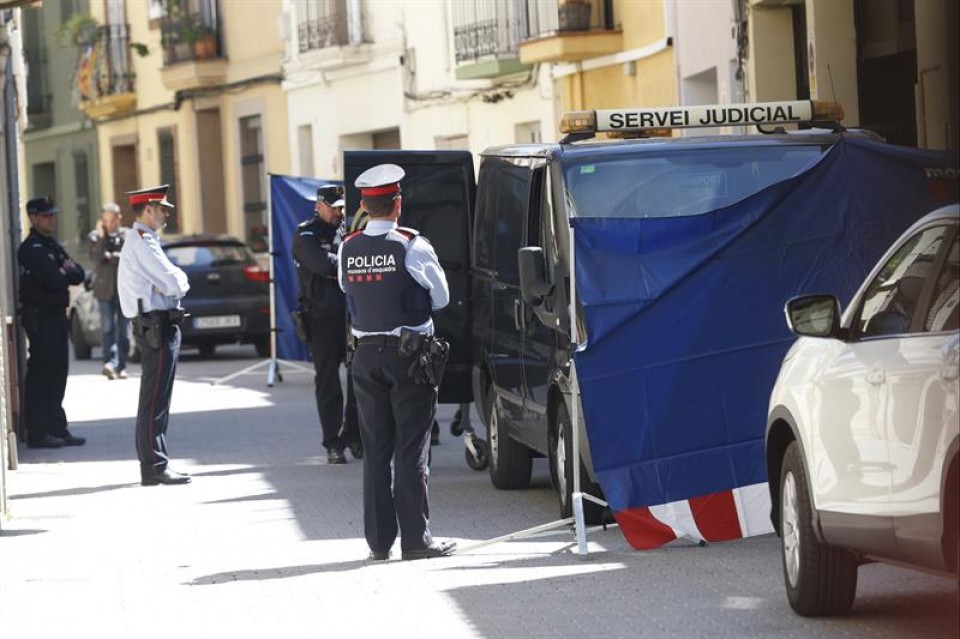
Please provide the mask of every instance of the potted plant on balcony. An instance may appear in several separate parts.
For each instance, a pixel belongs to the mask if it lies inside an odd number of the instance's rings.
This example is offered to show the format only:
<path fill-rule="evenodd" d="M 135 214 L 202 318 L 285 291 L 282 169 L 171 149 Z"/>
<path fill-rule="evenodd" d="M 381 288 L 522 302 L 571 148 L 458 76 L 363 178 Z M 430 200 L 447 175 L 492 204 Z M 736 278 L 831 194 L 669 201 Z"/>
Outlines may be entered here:
<path fill-rule="evenodd" d="M 71 46 L 83 47 L 93 44 L 98 38 L 100 26 L 99 22 L 87 13 L 75 13 L 55 31 L 57 37 L 64 46 Z"/>
<path fill-rule="evenodd" d="M 558 6 L 559 14 L 559 31 L 584 31 L 589 30 L 590 22 L 591 4 L 586 0 L 565 0 Z"/>
<path fill-rule="evenodd" d="M 216 34 L 213 28 L 204 24 L 199 24 L 196 30 L 196 39 L 194 43 L 194 51 L 196 59 L 201 60 L 210 59 L 216 57 L 217 53 L 217 45 Z"/>

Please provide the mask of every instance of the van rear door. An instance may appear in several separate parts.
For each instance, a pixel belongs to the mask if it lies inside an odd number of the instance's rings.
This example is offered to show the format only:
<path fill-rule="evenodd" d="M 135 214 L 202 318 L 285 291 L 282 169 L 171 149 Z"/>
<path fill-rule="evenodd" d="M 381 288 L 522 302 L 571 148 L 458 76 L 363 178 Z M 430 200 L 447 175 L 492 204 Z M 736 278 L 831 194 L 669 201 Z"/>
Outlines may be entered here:
<path fill-rule="evenodd" d="M 451 299 L 449 305 L 435 316 L 435 322 L 438 335 L 448 340 L 451 346 L 450 358 L 439 392 L 440 403 L 464 403 L 472 401 L 471 373 L 472 367 L 470 332 L 472 313 L 470 301 L 470 243 L 476 187 L 472 154 L 467 151 L 433 151 L 369 150 L 371 151 L 344 151 L 344 166 L 347 225 L 351 225 L 360 213 L 360 195 L 354 184 L 358 175 L 370 167 L 384 163 L 393 163 L 402 167 L 406 174 L 401 182 L 403 193 L 403 209 L 399 225 L 416 229 L 433 244 L 448 281 Z"/>

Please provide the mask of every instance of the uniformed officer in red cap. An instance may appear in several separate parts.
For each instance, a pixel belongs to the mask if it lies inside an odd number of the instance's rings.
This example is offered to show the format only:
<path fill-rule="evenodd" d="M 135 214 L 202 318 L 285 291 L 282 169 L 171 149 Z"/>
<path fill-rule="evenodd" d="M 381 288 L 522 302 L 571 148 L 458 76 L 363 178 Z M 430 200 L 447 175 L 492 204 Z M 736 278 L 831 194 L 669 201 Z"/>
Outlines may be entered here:
<path fill-rule="evenodd" d="M 327 464 L 347 464 L 344 449 L 349 447 L 354 458 L 361 459 L 363 452 L 356 420 L 344 420 L 344 396 L 340 379 L 340 366 L 344 363 L 346 354 L 346 306 L 343 293 L 337 282 L 337 251 L 343 239 L 343 224 L 344 190 L 341 185 L 329 184 L 318 187 L 316 192 L 315 215 L 298 225 L 291 245 L 298 276 L 298 300 L 301 316 L 315 371 L 315 399 L 322 432 L 322 445 L 327 449 Z"/>
<path fill-rule="evenodd" d="M 29 340 L 29 354 L 25 384 L 25 418 L 27 426 L 27 445 L 32 448 L 58 448 L 65 445 L 83 445 L 86 439 L 71 434 L 68 429 L 66 416 L 62 406 L 68 374 L 68 322 L 66 311 L 69 301 L 68 286 L 82 283 L 85 271 L 73 261 L 56 239 L 58 209 L 50 197 L 40 197 L 29 200 L 26 207 L 31 226 L 29 233 L 18 249 L 17 255 L 20 273 L 19 290 L 23 325 Z"/>
<path fill-rule="evenodd" d="M 170 470 L 166 442 L 170 402 L 181 340 L 180 325 L 183 315 L 179 302 L 189 290 L 188 276 L 167 258 L 160 245 L 158 234 L 166 224 L 166 218 L 174 206 L 166 197 L 169 186 L 164 185 L 126 193 L 136 218 L 121 251 L 118 273 L 118 291 L 123 314 L 134 321 L 134 331 L 142 356 L 142 371 L 136 427 L 136 444 L 141 473 L 141 484 L 147 486 L 162 484 L 185 484 L 191 481 L 190 476 Z"/>
<path fill-rule="evenodd" d="M 363 474 L 364 529 L 372 561 L 387 560 L 399 530 L 403 560 L 435 558 L 451 554 L 456 543 L 434 541 L 429 528 L 429 508 L 427 494 L 430 435 L 437 399 L 437 387 L 419 381 L 411 374 L 414 357 L 400 353 L 401 339 L 433 335 L 433 313 L 449 304 L 449 291 L 446 278 L 432 245 L 414 229 L 400 227 L 402 167 L 383 163 L 364 172 L 354 181 L 370 219 L 363 230 L 348 234 L 340 248 L 338 278 L 346 295 L 356 347 L 351 366 L 360 415 L 360 428 L 364 447 Z"/>

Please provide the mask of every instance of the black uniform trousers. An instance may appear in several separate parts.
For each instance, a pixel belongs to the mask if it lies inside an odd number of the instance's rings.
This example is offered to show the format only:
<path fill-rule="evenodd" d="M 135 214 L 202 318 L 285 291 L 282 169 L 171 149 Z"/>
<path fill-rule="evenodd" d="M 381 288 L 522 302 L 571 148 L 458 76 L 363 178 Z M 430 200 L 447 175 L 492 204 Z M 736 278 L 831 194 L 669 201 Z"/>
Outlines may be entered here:
<path fill-rule="evenodd" d="M 340 365 L 345 362 L 346 347 L 345 318 L 309 316 L 310 349 L 315 372 L 315 398 L 323 436 L 322 445 L 328 449 L 335 447 L 341 449 L 345 446 L 361 441 L 355 420 L 344 421 L 344 397 L 340 377 Z"/>
<path fill-rule="evenodd" d="M 67 381 L 69 364 L 68 341 L 69 323 L 64 309 L 54 310 L 44 310 L 25 308 L 23 322 L 29 341 L 29 352 L 25 382 L 25 417 L 29 441 L 37 441 L 45 435 L 59 436 L 65 434 L 67 427 L 67 419 L 62 405 Z"/>
<path fill-rule="evenodd" d="M 364 448 L 363 473 L 364 532 L 369 548 L 375 552 L 388 552 L 400 530 L 402 551 L 422 549 L 433 542 L 429 527 L 428 482 L 429 469 L 430 431 L 435 412 L 437 392 L 433 386 L 417 384 L 408 372 L 412 359 L 400 356 L 396 338 L 365 337 L 360 341 L 352 361 L 352 372 L 360 416 L 360 429 Z"/>
<path fill-rule="evenodd" d="M 176 369 L 181 343 L 181 334 L 179 326 L 163 319 L 160 344 L 160 348 L 153 348 L 143 339 L 137 340 L 142 354 L 141 366 L 142 370 L 136 426 L 136 444 L 142 477 L 149 477 L 163 472 L 167 467 L 169 459 L 167 451 L 166 440 L 170 405 Z"/>

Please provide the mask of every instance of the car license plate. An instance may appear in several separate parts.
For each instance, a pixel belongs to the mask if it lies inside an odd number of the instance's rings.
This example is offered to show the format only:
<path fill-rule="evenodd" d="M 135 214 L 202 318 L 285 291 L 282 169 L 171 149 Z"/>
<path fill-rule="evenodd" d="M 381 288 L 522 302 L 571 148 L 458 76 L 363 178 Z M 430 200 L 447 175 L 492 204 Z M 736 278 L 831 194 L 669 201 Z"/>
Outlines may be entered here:
<path fill-rule="evenodd" d="M 200 329 L 232 328 L 241 326 L 241 320 L 239 315 L 228 315 L 224 316 L 218 316 L 196 317 L 193 320 L 193 328 Z"/>

